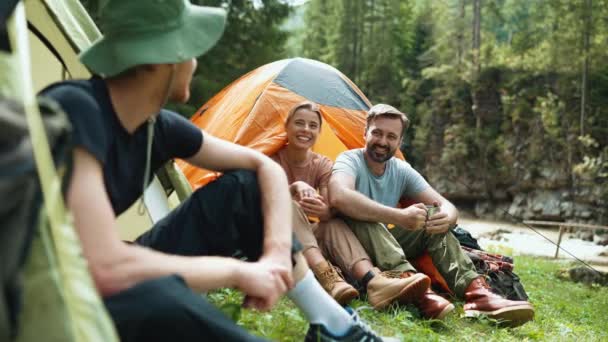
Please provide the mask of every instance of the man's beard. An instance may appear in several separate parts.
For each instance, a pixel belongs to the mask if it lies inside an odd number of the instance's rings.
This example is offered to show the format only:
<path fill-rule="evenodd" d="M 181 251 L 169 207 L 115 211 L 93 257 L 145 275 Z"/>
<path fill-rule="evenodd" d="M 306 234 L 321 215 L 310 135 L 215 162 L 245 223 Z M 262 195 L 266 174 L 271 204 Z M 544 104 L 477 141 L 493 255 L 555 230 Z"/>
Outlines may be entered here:
<path fill-rule="evenodd" d="M 389 146 L 384 147 L 378 144 L 373 144 L 375 145 L 368 146 L 366 150 L 367 151 L 367 155 L 375 162 L 379 163 L 383 163 L 387 161 L 393 157 L 396 151 L 396 147 L 394 150 L 391 150 Z M 387 152 L 380 154 L 375 151 L 378 147 L 383 149 Z"/>

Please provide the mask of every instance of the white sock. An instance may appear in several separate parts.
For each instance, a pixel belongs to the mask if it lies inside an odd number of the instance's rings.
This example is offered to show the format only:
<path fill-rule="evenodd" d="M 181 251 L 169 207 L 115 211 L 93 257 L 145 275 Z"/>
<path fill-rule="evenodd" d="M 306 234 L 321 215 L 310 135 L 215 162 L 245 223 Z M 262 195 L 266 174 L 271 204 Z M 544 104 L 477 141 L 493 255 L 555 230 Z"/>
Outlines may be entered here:
<path fill-rule="evenodd" d="M 303 279 L 298 282 L 294 288 L 286 294 L 303 312 L 310 323 L 322 324 L 329 331 L 336 336 L 340 336 L 346 333 L 353 324 L 353 320 L 346 310 L 339 305 L 319 284 L 311 270 L 308 270 Z"/>

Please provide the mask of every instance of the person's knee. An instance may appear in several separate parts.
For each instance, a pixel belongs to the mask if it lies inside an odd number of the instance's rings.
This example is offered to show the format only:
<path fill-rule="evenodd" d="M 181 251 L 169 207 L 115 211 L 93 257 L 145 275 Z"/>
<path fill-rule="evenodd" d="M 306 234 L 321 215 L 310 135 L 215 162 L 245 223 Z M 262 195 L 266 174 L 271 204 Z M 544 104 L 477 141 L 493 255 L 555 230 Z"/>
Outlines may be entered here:
<path fill-rule="evenodd" d="M 236 170 L 225 173 L 224 177 L 228 177 L 232 179 L 231 186 L 234 187 L 230 190 L 238 193 L 245 194 L 244 198 L 259 204 L 260 200 L 260 190 L 257 175 L 255 171 L 249 170 Z"/>
<path fill-rule="evenodd" d="M 196 322 L 189 307 L 193 300 L 203 300 L 188 289 L 181 278 L 174 276 L 170 276 L 147 281 L 107 299 L 106 306 L 111 315 L 122 338 L 128 340 L 145 340 L 150 339 L 179 337 L 182 332 L 196 330 Z"/>
<path fill-rule="evenodd" d="M 216 200 L 221 199 L 233 202 L 237 202 L 241 200 L 259 202 L 260 192 L 257 176 L 255 171 L 238 169 L 238 170 L 229 171 L 225 173 L 215 181 L 207 185 L 196 190 L 192 195 L 192 199 L 196 201 L 209 201 L 210 196 Z M 250 203 L 242 203 L 249 205 Z"/>
<path fill-rule="evenodd" d="M 344 220 L 340 218 L 333 218 L 328 221 L 323 222 L 319 225 L 318 229 L 320 233 L 334 234 L 337 233 L 350 230 L 350 229 Z"/>
<path fill-rule="evenodd" d="M 258 191 L 259 187 L 257 178 L 257 174 L 255 171 L 251 170 L 240 169 L 238 170 L 230 171 L 225 173 L 224 177 L 229 176 L 237 180 L 236 184 L 241 187 L 248 188 L 253 188 Z"/>
<path fill-rule="evenodd" d="M 184 298 L 196 296 L 186 285 L 183 279 L 178 276 L 168 276 L 170 277 L 159 278 L 143 283 L 140 290 L 142 302 L 144 302 L 143 297 L 148 297 L 145 301 L 147 314 L 152 318 L 163 320 L 173 320 L 183 317 L 187 312 L 187 308 L 184 304 Z"/>
<path fill-rule="evenodd" d="M 427 240 L 427 245 L 429 251 L 445 249 L 448 245 L 454 243 L 454 242 L 458 243 L 458 240 L 451 241 L 450 237 L 454 238 L 448 233 L 438 233 L 436 234 L 429 234 Z"/>

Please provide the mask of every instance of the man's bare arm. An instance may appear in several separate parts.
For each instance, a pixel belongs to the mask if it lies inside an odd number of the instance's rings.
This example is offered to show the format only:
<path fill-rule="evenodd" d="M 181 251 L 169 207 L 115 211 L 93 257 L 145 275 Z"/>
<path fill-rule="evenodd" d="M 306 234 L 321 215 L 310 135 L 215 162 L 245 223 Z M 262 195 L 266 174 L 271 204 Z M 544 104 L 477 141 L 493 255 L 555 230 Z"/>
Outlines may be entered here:
<path fill-rule="evenodd" d="M 89 153 L 77 147 L 74 153 L 74 162 L 73 173 L 67 195 L 67 203 L 74 217 L 75 228 L 82 244 L 83 252 L 97 288 L 103 296 L 111 295 L 146 280 L 173 274 L 180 274 L 190 287 L 198 291 L 205 291 L 221 287 L 232 287 L 239 288 L 251 295 L 277 292 L 275 282 L 259 280 L 267 284 L 251 289 L 252 275 L 245 274 L 254 267 L 249 263 L 229 258 L 217 257 L 187 257 L 163 254 L 140 246 L 126 244 L 120 240 L 115 223 L 115 217 L 106 192 L 100 163 Z M 273 277 L 272 272 L 266 271 L 266 277 Z"/>
<path fill-rule="evenodd" d="M 405 209 L 392 208 L 376 202 L 355 190 L 355 178 L 345 173 L 341 172 L 332 174 L 329 184 L 329 197 L 331 206 L 335 208 L 343 214 L 352 218 L 364 221 L 380 222 L 389 224 L 393 224 L 410 229 L 420 229 L 424 224 L 424 220 L 426 216 L 426 212 L 423 205 L 419 204 Z"/>
<path fill-rule="evenodd" d="M 280 166 L 262 153 L 221 139 L 216 138 L 201 131 L 204 136 L 204 142 L 198 152 L 186 161 L 196 166 L 215 171 L 222 171 L 234 169 L 246 169 L 256 171 L 261 193 L 262 204 L 262 210 L 264 218 L 264 229 L 265 233 L 263 258 L 268 255 L 285 266 L 291 266 L 292 229 L 292 215 L 291 198 L 288 185 L 287 177 Z M 285 277 L 286 284 L 291 287 L 293 282 L 290 271 Z"/>

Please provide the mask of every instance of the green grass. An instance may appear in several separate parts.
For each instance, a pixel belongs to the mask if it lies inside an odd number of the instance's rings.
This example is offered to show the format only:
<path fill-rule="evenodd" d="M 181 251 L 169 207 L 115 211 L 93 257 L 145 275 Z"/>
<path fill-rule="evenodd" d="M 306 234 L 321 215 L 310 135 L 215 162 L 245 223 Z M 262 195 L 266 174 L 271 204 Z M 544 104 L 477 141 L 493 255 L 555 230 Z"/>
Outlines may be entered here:
<path fill-rule="evenodd" d="M 360 315 L 376 331 L 386 336 L 395 336 L 404 341 L 583 341 L 608 341 L 608 288 L 575 283 L 558 277 L 559 271 L 570 267 L 570 264 L 537 258 L 520 256 L 516 260 L 515 272 L 519 275 L 535 308 L 535 320 L 517 328 L 499 328 L 490 319 L 462 319 L 462 302 L 457 303 L 457 313 L 449 316 L 443 321 L 430 321 L 421 319 L 414 307 L 394 306 L 381 312 L 370 309 L 359 310 Z M 279 341 L 302 341 L 307 329 L 308 324 L 297 308 L 286 299 L 282 299 L 276 308 L 266 314 L 249 310 L 240 310 L 242 295 L 236 291 L 222 290 L 209 294 L 210 300 L 237 319 L 238 323 L 255 334 Z M 350 305 L 355 308 L 365 307 L 369 304 L 362 300 L 356 300 Z"/>

